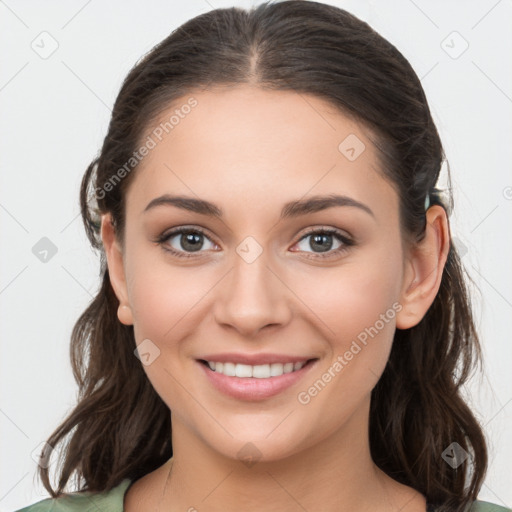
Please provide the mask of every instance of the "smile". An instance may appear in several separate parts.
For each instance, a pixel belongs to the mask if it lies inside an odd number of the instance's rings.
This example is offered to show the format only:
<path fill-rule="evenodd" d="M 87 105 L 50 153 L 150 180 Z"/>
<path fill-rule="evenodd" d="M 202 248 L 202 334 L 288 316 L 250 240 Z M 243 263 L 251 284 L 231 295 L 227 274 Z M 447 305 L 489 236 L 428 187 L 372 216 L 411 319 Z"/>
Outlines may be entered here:
<path fill-rule="evenodd" d="M 260 379 L 280 376 L 286 373 L 291 373 L 300 369 L 308 362 L 299 362 L 295 363 L 291 362 L 283 364 L 279 363 L 258 365 L 238 364 L 230 362 L 220 362 L 206 361 L 211 370 L 224 375 L 232 377 L 249 378 L 258 378 Z"/>
<path fill-rule="evenodd" d="M 300 362 L 278 363 L 254 365 L 226 362 L 217 362 L 202 360 L 196 360 L 203 373 L 215 389 L 233 398 L 246 401 L 262 400 L 276 395 L 298 383 L 317 364 L 318 358 Z"/>

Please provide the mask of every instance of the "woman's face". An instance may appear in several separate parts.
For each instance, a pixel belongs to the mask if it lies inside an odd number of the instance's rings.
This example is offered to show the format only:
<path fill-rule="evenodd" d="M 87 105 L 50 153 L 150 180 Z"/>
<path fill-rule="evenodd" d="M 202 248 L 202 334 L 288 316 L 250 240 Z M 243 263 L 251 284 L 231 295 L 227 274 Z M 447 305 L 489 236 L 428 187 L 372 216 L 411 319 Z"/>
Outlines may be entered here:
<path fill-rule="evenodd" d="M 143 159 L 127 192 L 125 244 L 123 256 L 127 301 L 131 309 L 136 343 L 141 344 L 144 369 L 154 388 L 172 411 L 173 428 L 180 425 L 204 445 L 231 458 L 256 457 L 273 460 L 291 455 L 344 432 L 366 432 L 370 394 L 387 363 L 405 284 L 397 192 L 380 174 L 376 150 L 361 127 L 315 96 L 283 91 L 266 91 L 246 85 L 183 96 L 147 132 L 156 143 Z M 253 372 L 264 377 L 234 377 L 212 372 L 201 360 L 237 362 L 236 356 L 256 356 L 253 367 L 235 367 L 235 372 Z M 285 363 L 315 359 L 298 372 L 268 378 L 266 372 L 290 371 L 290 365 L 264 367 L 272 356 Z M 188 198 L 179 204 L 155 200 L 165 196 Z M 171 130 L 156 129 L 176 113 Z M 217 215 L 209 214 L 201 203 L 214 204 Z M 170 233 L 185 226 L 190 234 Z M 344 198 L 328 203 L 326 197 Z"/>

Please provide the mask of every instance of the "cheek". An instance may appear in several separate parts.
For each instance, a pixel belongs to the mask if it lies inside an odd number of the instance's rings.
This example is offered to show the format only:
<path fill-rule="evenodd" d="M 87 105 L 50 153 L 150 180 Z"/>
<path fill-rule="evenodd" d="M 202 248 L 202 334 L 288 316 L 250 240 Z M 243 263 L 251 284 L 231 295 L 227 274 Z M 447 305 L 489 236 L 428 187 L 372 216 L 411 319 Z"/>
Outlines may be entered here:
<path fill-rule="evenodd" d="M 137 264 L 133 265 L 130 270 L 132 281 L 130 289 L 130 296 L 134 317 L 135 331 L 141 336 L 163 342 L 169 339 L 179 339 L 178 333 L 187 325 L 197 317 L 198 313 L 204 306 L 204 300 L 215 284 L 213 273 L 205 268 L 181 268 L 161 261 L 148 264 L 140 257 Z M 139 338 L 136 334 L 136 338 L 139 343 Z"/>
<path fill-rule="evenodd" d="M 338 415 L 350 414 L 372 390 L 383 372 L 389 357 L 395 330 L 396 316 L 400 309 L 401 260 L 398 254 L 392 255 L 383 247 L 369 251 L 339 267 L 321 271 L 301 278 L 297 295 L 308 298 L 306 302 L 317 318 L 316 325 L 323 325 L 322 336 L 327 340 L 328 358 L 319 370 L 319 378 L 324 382 L 329 382 L 323 392 L 323 385 L 314 385 L 318 376 L 310 382 L 312 395 L 305 387 L 304 401 L 311 400 L 319 412 L 325 408 L 340 411 L 332 416 L 332 428 L 340 419 Z"/>
<path fill-rule="evenodd" d="M 204 308 L 207 307 L 208 295 L 215 283 L 213 271 L 175 266 L 151 254 L 133 253 L 132 261 L 127 263 L 127 270 L 130 277 L 129 293 L 133 316 L 136 343 L 149 348 L 151 362 L 142 366 L 154 389 L 171 410 L 176 411 L 188 410 L 190 399 L 182 384 L 192 362 L 185 352 L 190 351 L 187 342 L 204 313 Z"/>
<path fill-rule="evenodd" d="M 328 342 L 329 356 L 316 375 L 306 382 L 297 399 L 319 432 L 334 431 L 353 414 L 369 396 L 383 372 L 388 360 L 395 330 L 396 315 L 401 308 L 398 298 L 400 275 L 399 261 L 390 260 L 388 265 L 379 264 L 378 260 L 371 265 L 367 262 L 357 268 L 336 269 L 336 273 L 308 282 L 302 281 L 302 293 L 308 290 L 308 305 L 327 327 L 322 331 Z"/>
<path fill-rule="evenodd" d="M 352 261 L 337 268 L 321 269 L 316 272 L 301 276 L 294 284 L 297 295 L 304 298 L 305 303 L 325 326 L 325 332 L 333 342 L 333 348 L 343 348 L 347 341 L 354 339 L 362 332 L 375 325 L 389 338 L 389 332 L 393 330 L 400 290 L 401 274 L 400 258 L 387 258 L 377 252 Z M 381 314 L 386 316 L 383 326 Z"/>

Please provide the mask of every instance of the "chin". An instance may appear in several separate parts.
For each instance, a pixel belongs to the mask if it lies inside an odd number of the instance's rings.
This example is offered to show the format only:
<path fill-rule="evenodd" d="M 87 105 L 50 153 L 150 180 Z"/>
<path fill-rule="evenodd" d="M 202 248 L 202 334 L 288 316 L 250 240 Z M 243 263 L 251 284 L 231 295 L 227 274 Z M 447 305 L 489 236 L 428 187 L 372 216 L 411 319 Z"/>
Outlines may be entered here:
<path fill-rule="evenodd" d="M 233 435 L 211 436 L 211 432 L 205 432 L 203 439 L 212 449 L 228 459 L 237 460 L 250 467 L 257 462 L 273 462 L 285 459 L 307 448 L 314 443 L 313 437 L 307 435 L 303 425 L 288 425 L 285 429 L 283 424 L 279 425 L 283 418 L 282 414 L 276 421 L 270 420 L 263 425 L 254 421 L 241 421 L 236 429 L 232 424 L 226 429 Z M 273 425 L 268 427 L 267 423 Z"/>

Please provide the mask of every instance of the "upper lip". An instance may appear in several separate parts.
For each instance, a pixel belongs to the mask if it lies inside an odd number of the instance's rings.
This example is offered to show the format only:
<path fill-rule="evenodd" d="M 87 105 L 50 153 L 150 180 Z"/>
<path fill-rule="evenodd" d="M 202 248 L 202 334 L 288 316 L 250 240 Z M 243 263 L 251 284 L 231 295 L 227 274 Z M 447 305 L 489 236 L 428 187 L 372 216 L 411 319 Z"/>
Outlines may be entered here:
<path fill-rule="evenodd" d="M 231 362 L 237 364 L 258 365 L 278 363 L 284 364 L 287 363 L 305 362 L 315 358 L 309 357 L 304 357 L 291 355 L 281 354 L 260 353 L 256 354 L 224 353 L 205 355 L 199 359 L 212 362 Z"/>

